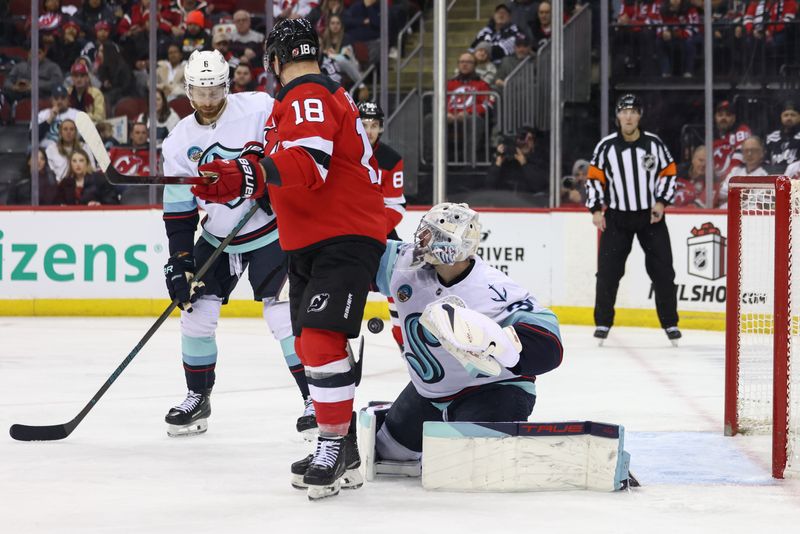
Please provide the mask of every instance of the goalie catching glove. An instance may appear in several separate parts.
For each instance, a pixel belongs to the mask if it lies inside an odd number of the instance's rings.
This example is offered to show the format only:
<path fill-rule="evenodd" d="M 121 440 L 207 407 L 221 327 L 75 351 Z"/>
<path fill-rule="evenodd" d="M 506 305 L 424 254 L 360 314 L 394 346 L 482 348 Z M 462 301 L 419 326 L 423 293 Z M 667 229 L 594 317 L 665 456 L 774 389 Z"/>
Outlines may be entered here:
<path fill-rule="evenodd" d="M 198 282 L 193 281 L 195 268 L 192 256 L 186 252 L 177 252 L 170 257 L 164 268 L 164 272 L 169 295 L 173 301 L 177 300 L 180 308 L 190 313 L 192 312 L 192 303 L 205 293 L 205 285 L 202 281 Z"/>
<path fill-rule="evenodd" d="M 511 368 L 519 362 L 522 346 L 514 328 L 510 326 L 503 328 L 488 317 L 476 311 L 468 309 L 461 298 L 450 296 L 429 304 L 420 318 L 421 324 L 438 339 L 444 348 L 459 361 L 472 376 L 480 374 L 491 376 L 500 375 L 502 367 Z"/>
<path fill-rule="evenodd" d="M 240 197 L 258 199 L 266 194 L 266 184 L 264 171 L 257 157 L 250 155 L 243 155 L 243 157 L 231 160 L 217 160 L 201 165 L 198 169 L 202 175 L 207 176 L 217 175 L 217 179 L 213 183 L 206 185 L 196 185 L 192 187 L 192 193 L 205 200 L 223 204 Z"/>

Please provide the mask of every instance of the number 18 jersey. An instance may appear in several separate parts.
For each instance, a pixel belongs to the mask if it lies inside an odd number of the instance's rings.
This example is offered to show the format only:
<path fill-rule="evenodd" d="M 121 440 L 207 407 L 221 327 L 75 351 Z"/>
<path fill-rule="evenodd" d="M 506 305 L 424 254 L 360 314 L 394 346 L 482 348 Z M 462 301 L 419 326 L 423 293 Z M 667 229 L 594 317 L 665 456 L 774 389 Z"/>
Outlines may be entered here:
<path fill-rule="evenodd" d="M 285 251 L 299 251 L 342 240 L 361 240 L 385 243 L 386 220 L 371 147 L 352 98 L 342 87 L 322 74 L 309 74 L 297 78 L 285 86 L 276 97 L 275 105 L 266 125 L 266 153 L 269 157 L 262 160 L 270 182 L 277 178 L 281 186 L 269 185 L 269 197 L 280 223 L 280 244 Z"/>

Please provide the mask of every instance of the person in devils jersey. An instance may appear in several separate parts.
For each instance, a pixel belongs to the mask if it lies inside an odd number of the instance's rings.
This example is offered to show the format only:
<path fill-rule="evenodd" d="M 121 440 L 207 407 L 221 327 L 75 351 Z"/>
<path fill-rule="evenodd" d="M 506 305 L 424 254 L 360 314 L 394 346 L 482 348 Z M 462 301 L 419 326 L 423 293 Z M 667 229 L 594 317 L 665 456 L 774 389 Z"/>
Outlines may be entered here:
<path fill-rule="evenodd" d="M 361 119 L 370 141 L 377 164 L 377 171 L 385 206 L 387 238 L 393 240 L 400 240 L 396 230 L 397 225 L 401 222 L 404 215 L 406 202 L 403 192 L 403 157 L 387 144 L 380 140 L 383 131 L 384 113 L 378 104 L 374 102 L 361 102 L 358 106 Z M 392 334 L 401 351 L 404 345 L 401 326 L 399 320 L 396 306 L 392 297 L 387 297 L 392 325 Z"/>
<path fill-rule="evenodd" d="M 258 198 L 268 194 L 280 224 L 280 244 L 289 257 L 290 307 L 297 352 L 305 368 L 320 430 L 315 453 L 292 465 L 292 474 L 303 473 L 301 487 L 307 487 L 309 499 L 314 500 L 337 494 L 341 486 L 357 487 L 362 484 L 352 408 L 357 374 L 353 359 L 348 357 L 347 339 L 359 336 L 368 291 L 376 274 L 386 241 L 386 216 L 371 146 L 354 101 L 342 87 L 320 73 L 318 64 L 319 46 L 317 33 L 306 19 L 284 19 L 274 26 L 265 43 L 264 66 L 276 75 L 282 85 L 267 123 L 265 156 L 262 160 L 252 154 L 230 160 L 218 160 L 198 167 L 200 172 L 218 176 L 212 184 L 193 186 L 193 193 L 205 200 L 224 203 L 238 197 Z"/>

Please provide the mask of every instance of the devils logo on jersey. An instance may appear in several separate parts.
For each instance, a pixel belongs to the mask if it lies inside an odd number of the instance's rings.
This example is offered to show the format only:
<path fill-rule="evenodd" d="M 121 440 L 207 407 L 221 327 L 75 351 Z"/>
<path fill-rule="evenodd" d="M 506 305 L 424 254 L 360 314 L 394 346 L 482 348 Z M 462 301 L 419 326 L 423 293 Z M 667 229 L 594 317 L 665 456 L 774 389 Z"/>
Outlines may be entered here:
<path fill-rule="evenodd" d="M 148 155 L 148 150 L 134 150 L 129 148 L 113 147 L 109 152 L 109 154 L 112 164 L 120 173 L 136 176 L 149 174 Z"/>
<path fill-rule="evenodd" d="M 269 155 L 274 154 L 278 149 L 278 134 L 276 124 L 274 118 L 271 116 L 264 128 L 265 134 L 265 145 L 264 154 Z"/>

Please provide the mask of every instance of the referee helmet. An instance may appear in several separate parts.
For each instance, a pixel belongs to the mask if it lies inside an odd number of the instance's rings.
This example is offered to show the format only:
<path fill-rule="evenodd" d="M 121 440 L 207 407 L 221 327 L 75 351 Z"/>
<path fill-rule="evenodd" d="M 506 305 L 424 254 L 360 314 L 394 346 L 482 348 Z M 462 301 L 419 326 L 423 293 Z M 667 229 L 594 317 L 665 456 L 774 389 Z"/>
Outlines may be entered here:
<path fill-rule="evenodd" d="M 621 111 L 625 109 L 632 109 L 636 110 L 640 114 L 642 114 L 642 105 L 641 101 L 637 95 L 629 93 L 623 95 L 617 100 L 615 113 L 619 113 Z"/>

